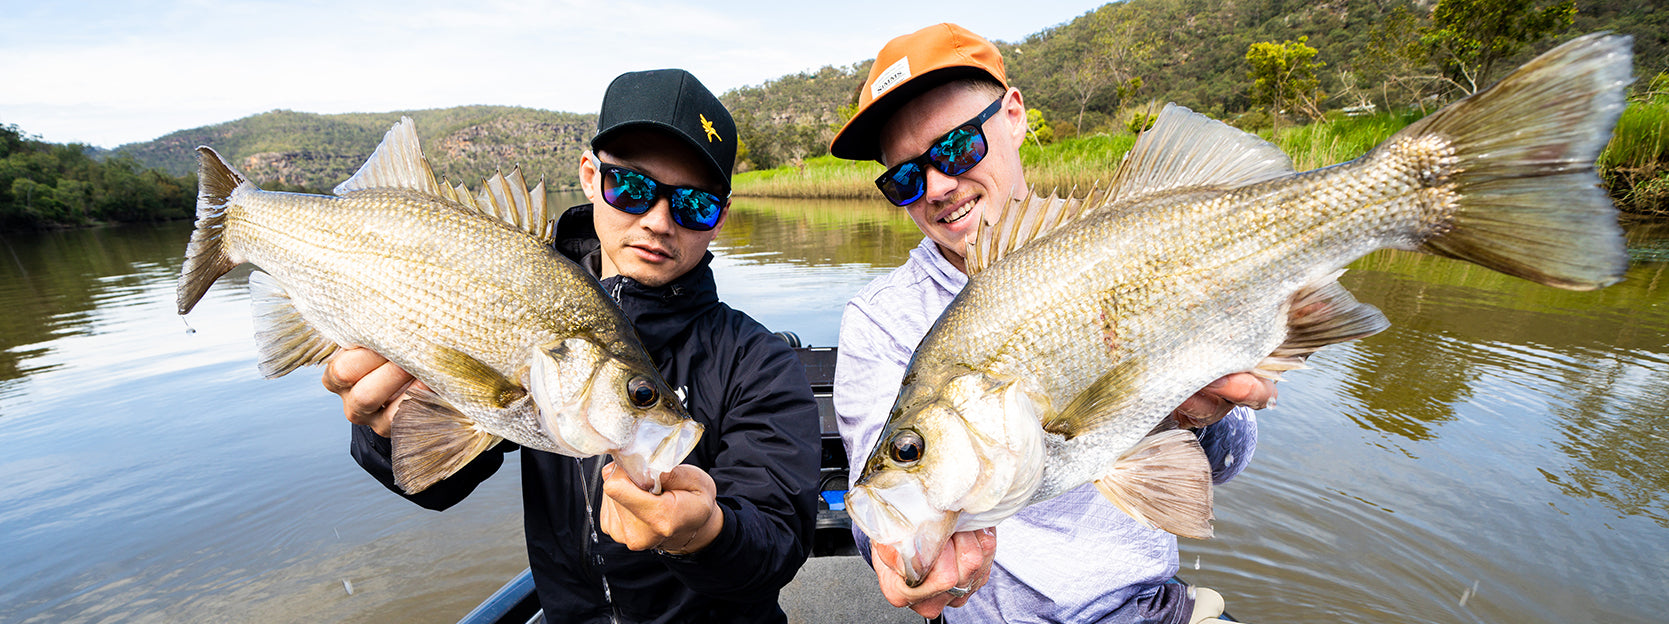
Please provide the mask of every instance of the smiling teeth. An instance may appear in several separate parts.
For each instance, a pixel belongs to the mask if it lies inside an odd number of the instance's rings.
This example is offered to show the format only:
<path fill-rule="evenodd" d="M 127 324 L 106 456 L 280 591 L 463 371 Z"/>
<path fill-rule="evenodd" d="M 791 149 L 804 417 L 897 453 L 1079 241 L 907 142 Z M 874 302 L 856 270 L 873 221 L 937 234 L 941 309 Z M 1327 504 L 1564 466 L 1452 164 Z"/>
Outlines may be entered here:
<path fill-rule="evenodd" d="M 954 222 L 962 218 L 970 212 L 976 202 L 968 202 L 958 211 L 942 219 L 941 222 L 948 223 Z"/>

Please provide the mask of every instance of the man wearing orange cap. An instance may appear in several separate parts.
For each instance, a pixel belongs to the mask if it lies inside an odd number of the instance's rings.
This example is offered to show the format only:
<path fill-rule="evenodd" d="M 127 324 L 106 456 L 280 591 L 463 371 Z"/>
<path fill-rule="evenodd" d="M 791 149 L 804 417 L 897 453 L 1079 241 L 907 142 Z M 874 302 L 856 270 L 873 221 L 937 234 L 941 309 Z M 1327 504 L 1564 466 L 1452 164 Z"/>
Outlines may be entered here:
<path fill-rule="evenodd" d="M 954 24 L 938 24 L 892 40 L 881 50 L 859 95 L 858 110 L 830 145 L 832 155 L 853 160 L 877 160 L 889 168 L 876 182 L 884 197 L 906 210 L 926 236 L 904 265 L 868 285 L 846 305 L 841 325 L 834 402 L 851 465 L 861 465 L 884 425 L 914 347 L 965 284 L 965 239 L 980 225 L 983 213 L 1028 192 L 1018 151 L 1027 133 L 1022 93 L 1007 86 L 1002 56 L 992 43 Z M 1001 547 L 993 529 L 956 533 L 925 580 L 911 588 L 896 570 L 896 550 L 874 543 L 872 559 L 880 587 L 891 603 L 931 618 L 944 613 L 954 622 L 1155 622 L 1193 624 L 1221 613 L 1221 597 L 1206 589 L 1193 590 L 1170 580 L 1179 568 L 1175 537 L 1131 519 L 1087 485 L 1027 508 L 1001 524 Z M 1190 399 L 1172 415 L 1180 425 L 1195 429 L 1212 463 L 1214 482 L 1221 483 L 1239 473 L 1256 447 L 1256 421 L 1251 410 L 1237 405 L 1264 406 L 1275 398 L 1273 384 L 1240 372 L 1222 378 Z"/>

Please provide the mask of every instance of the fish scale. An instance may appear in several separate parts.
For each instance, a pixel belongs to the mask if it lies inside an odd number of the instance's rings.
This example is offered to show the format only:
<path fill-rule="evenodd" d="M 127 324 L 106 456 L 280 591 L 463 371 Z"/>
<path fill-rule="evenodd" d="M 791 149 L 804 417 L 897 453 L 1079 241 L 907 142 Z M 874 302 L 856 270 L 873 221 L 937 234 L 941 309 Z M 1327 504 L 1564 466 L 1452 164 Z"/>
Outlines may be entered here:
<path fill-rule="evenodd" d="M 453 473 L 503 437 L 529 448 L 579 457 L 610 453 L 639 487 L 657 490 L 659 476 L 679 463 L 702 432 L 658 374 L 627 319 L 587 272 L 549 248 L 542 184 L 532 194 L 523 189 L 519 171 L 483 183 L 494 191 L 472 199 L 461 185 L 455 189 L 436 184 L 409 119 L 401 119 L 358 173 L 329 196 L 262 191 L 233 170 L 211 149 L 202 147 L 198 219 L 179 285 L 179 313 L 187 313 L 213 280 L 244 261 L 263 269 L 250 278 L 263 373 L 277 377 L 304 365 L 321 363 L 340 347 L 363 346 L 385 357 L 429 387 L 410 392 L 391 422 L 395 482 L 413 494 Z"/>
<path fill-rule="evenodd" d="M 1379 310 L 1356 301 L 1336 280 L 1347 264 L 1380 248 L 1399 248 L 1452 257 L 1560 288 L 1593 289 L 1619 281 L 1628 264 L 1616 210 L 1600 186 L 1593 164 L 1622 111 L 1631 63 L 1627 36 L 1584 36 L 1536 58 L 1497 84 L 1410 125 L 1354 162 L 1302 173 L 1293 172 L 1289 158 L 1263 140 L 1170 104 L 1112 174 L 1112 183 L 1080 200 L 1022 196 L 981 227 L 967 245 L 968 283 L 927 333 L 908 365 L 897 401 L 846 502 L 854 521 L 871 539 L 899 550 L 907 583 L 923 579 L 951 532 L 991 527 L 1024 507 L 1089 483 L 1137 520 L 1182 535 L 1205 538 L 1211 534 L 1211 468 L 1192 432 L 1175 430 L 1168 413 L 1214 379 L 1244 370 L 1275 379 L 1324 346 L 1372 335 L 1389 325 Z"/>

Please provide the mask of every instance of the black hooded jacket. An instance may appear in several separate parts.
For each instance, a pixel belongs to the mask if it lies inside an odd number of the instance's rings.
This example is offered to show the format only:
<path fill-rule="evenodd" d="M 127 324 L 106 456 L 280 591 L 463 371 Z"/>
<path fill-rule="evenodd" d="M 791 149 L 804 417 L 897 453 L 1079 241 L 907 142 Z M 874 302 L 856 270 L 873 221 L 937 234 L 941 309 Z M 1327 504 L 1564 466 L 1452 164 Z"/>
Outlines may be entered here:
<path fill-rule="evenodd" d="M 818 412 L 800 361 L 788 345 L 751 318 L 718 300 L 708 253 L 697 267 L 663 287 L 652 288 L 620 276 L 602 281 L 604 289 L 621 305 L 668 385 L 683 395 L 690 414 L 706 428 L 685 463 L 704 469 L 714 480 L 724 520 L 722 531 L 710 545 L 688 557 L 630 550 L 594 529 L 601 492 L 599 472 L 606 457 L 579 459 L 523 448 L 522 475 L 528 555 L 540 602 L 550 621 L 563 622 L 633 622 L 786 622 L 777 600 L 780 588 L 791 580 L 810 552 L 815 519 L 819 454 Z M 351 451 L 362 467 L 391 490 L 425 507 L 440 510 L 457 503 L 502 465 L 503 453 L 520 448 L 507 441 L 482 454 L 456 474 L 416 495 L 405 495 L 393 482 L 388 441 L 365 426 L 354 426 Z M 596 273 L 598 245 L 588 204 L 569 209 L 558 222 L 556 249 Z"/>

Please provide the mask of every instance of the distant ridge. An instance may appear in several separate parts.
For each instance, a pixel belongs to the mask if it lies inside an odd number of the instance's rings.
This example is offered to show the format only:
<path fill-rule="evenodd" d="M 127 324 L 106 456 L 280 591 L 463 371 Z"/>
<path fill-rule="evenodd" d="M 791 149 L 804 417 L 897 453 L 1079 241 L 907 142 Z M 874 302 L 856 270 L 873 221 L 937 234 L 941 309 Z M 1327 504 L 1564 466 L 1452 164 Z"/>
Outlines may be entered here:
<path fill-rule="evenodd" d="M 501 106 L 468 106 L 440 109 L 370 113 L 322 114 L 277 110 L 206 127 L 178 131 L 152 141 L 122 145 L 111 152 L 131 155 L 142 163 L 178 175 L 196 172 L 196 146 L 211 146 L 258 183 L 292 189 L 326 190 L 349 177 L 369 156 L 390 126 L 403 115 L 411 117 L 437 176 L 475 186 L 498 169 L 520 166 L 530 182 L 543 177 L 550 188 L 577 187 L 577 161 L 595 130 L 595 115 Z"/>

